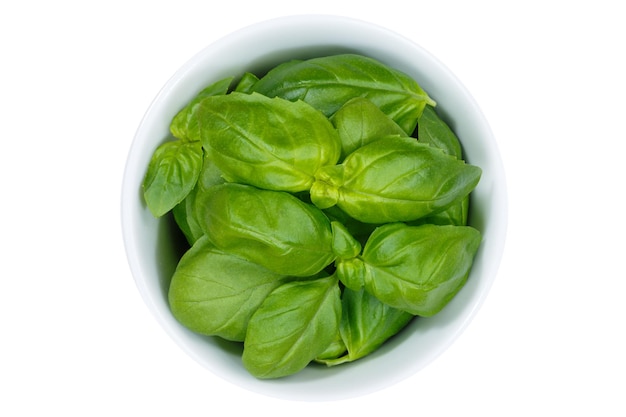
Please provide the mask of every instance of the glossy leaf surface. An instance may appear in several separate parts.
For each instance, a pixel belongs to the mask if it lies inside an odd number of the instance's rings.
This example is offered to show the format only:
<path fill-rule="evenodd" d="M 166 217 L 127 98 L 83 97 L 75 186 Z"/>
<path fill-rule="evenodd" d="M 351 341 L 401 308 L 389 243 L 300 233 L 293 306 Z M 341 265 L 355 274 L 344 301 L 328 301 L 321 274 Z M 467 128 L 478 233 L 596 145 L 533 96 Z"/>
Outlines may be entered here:
<path fill-rule="evenodd" d="M 316 180 L 311 189 L 311 199 L 314 204 L 323 209 L 337 205 L 350 216 L 357 220 L 368 223 L 382 223 L 414 220 L 441 211 L 468 195 L 476 186 L 482 173 L 481 169 L 445 154 L 440 150 L 418 142 L 411 137 L 388 137 L 371 143 L 356 150 L 347 157 L 342 164 L 321 168 L 316 174 Z"/>
<path fill-rule="evenodd" d="M 318 111 L 302 101 L 292 102 L 278 98 L 271 99 L 259 94 L 232 93 L 225 96 L 215 96 L 204 99 L 194 114 L 200 127 L 203 146 L 228 181 L 243 183 L 266 189 L 295 192 L 308 190 L 313 182 L 315 173 L 320 167 L 335 164 L 340 156 L 340 142 L 336 131 L 328 119 Z"/>
<path fill-rule="evenodd" d="M 301 370 L 328 348 L 333 341 L 338 331 L 341 314 L 340 290 L 335 277 L 330 277 L 286 283 L 274 290 L 266 299 L 250 320 L 245 339 L 242 359 L 245 367 L 253 375 L 261 379 L 282 377 L 293 374 Z"/>
<path fill-rule="evenodd" d="M 435 108 L 427 106 L 419 119 L 418 126 L 418 140 L 422 143 L 430 144 L 432 146 L 441 149 L 447 154 L 462 160 L 462 150 L 460 142 L 455 134 L 452 130 L 439 116 Z"/>
<path fill-rule="evenodd" d="M 200 142 L 185 142 L 177 140 L 166 142 L 158 147 L 152 156 L 143 183 L 143 190 L 144 198 L 149 209 L 155 217 L 160 217 L 171 210 L 187 196 L 194 187 L 202 168 L 203 151 Z"/>
<path fill-rule="evenodd" d="M 434 225 L 408 226 L 402 223 L 383 225 L 374 231 L 365 246 L 358 262 L 352 262 L 352 267 L 356 269 L 363 268 L 364 288 L 385 304 L 421 316 L 432 316 L 441 310 L 465 284 L 475 255 L 481 240 L 481 235 L 477 230 L 468 226 L 440 226 Z"/>
<path fill-rule="evenodd" d="M 371 101 L 396 122 L 408 135 L 412 133 L 425 105 L 435 104 L 414 79 L 402 72 L 390 67 L 379 61 L 365 56 L 354 54 L 342 54 L 299 61 L 288 62 L 271 70 L 255 84 L 254 90 L 270 97 L 282 97 L 290 101 L 303 100 L 320 110 L 329 118 L 347 102 L 356 97 L 365 97 Z"/>
<path fill-rule="evenodd" d="M 419 142 L 429 144 L 432 146 L 443 150 L 446 154 L 454 156 L 459 160 L 463 157 L 461 144 L 457 136 L 444 120 L 440 118 L 435 108 L 426 106 L 418 122 L 418 138 Z M 466 225 L 469 206 L 469 195 L 460 201 L 452 205 L 445 210 L 434 214 L 424 219 L 424 222 L 443 225 L 447 224 L 456 225 Z"/>
<path fill-rule="evenodd" d="M 254 263 L 215 248 L 205 236 L 197 241 L 192 248 L 187 251 L 181 259 L 172 278 L 168 295 L 171 311 L 175 318 L 189 329 L 204 335 L 216 335 L 228 340 L 243 342 L 249 319 L 271 291 L 287 281 L 287 277 L 272 272 Z"/>
<path fill-rule="evenodd" d="M 212 187 L 197 197 L 196 207 L 199 222 L 216 246 L 223 250 L 239 255 L 278 273 L 296 276 L 310 276 L 314 275 L 333 262 L 335 258 L 332 246 L 333 238 L 330 221 L 321 211 L 312 205 L 303 202 L 289 193 L 257 189 L 251 186 L 229 183 Z"/>
<path fill-rule="evenodd" d="M 328 366 L 336 365 L 357 360 L 366 356 L 378 349 L 382 344 L 395 335 L 409 323 L 414 316 L 407 312 L 389 306 L 379 301 L 376 297 L 363 290 L 355 291 L 345 288 L 342 295 L 342 315 L 340 325 L 340 332 L 347 351 L 345 355 L 324 361 Z"/>
<path fill-rule="evenodd" d="M 219 170 L 209 159 L 205 154 L 202 168 L 195 187 L 180 204 L 174 207 L 172 211 L 175 221 L 185 236 L 187 240 L 191 245 L 205 233 L 196 218 L 195 209 L 195 205 L 196 195 L 205 191 L 211 186 L 224 183 L 224 180 Z"/>
<path fill-rule="evenodd" d="M 174 137 L 178 138 L 184 141 L 200 141 L 198 127 L 192 116 L 199 103 L 207 97 L 218 95 L 226 95 L 234 77 L 227 77 L 208 86 L 198 93 L 173 119 L 170 125 L 170 130 Z"/>
<path fill-rule="evenodd" d="M 349 101 L 336 112 L 330 119 L 337 130 L 341 142 L 342 150 L 340 160 L 343 160 L 348 155 L 360 147 L 365 145 L 382 137 L 391 136 L 407 136 L 402 128 L 380 110 L 376 105 L 366 98 L 358 97 Z"/>

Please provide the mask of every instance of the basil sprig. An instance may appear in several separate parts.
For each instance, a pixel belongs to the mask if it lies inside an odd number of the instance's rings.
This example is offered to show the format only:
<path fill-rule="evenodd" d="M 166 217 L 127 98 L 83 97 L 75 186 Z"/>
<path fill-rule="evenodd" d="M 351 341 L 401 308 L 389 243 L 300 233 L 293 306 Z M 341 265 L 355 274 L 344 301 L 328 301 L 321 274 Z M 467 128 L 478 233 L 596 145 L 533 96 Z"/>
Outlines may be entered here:
<path fill-rule="evenodd" d="M 343 261 L 337 270 L 339 279 L 351 288 L 356 290 L 363 288 L 387 305 L 421 316 L 428 317 L 440 311 L 464 285 L 481 240 L 481 234 L 475 229 L 468 226 L 439 225 L 427 224 L 416 226 L 409 226 L 403 223 L 391 223 L 379 227 L 372 233 L 358 258 Z"/>
<path fill-rule="evenodd" d="M 381 223 L 416 220 L 420 218 L 445 209 L 468 195 L 476 186 L 482 173 L 481 169 L 445 154 L 440 150 L 417 141 L 413 137 L 393 137 L 380 139 L 359 148 L 348 156 L 342 164 L 323 167 L 316 172 L 316 180 L 311 189 L 311 201 L 320 208 L 327 208 L 336 204 L 350 216 L 365 223 Z"/>

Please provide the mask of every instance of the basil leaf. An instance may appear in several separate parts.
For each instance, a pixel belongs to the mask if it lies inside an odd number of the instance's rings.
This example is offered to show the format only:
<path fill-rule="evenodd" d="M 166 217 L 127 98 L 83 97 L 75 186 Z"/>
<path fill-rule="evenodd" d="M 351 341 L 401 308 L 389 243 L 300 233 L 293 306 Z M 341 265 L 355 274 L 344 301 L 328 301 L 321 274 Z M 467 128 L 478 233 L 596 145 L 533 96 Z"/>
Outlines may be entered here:
<path fill-rule="evenodd" d="M 335 221 L 331 221 L 332 239 L 331 247 L 334 253 L 339 259 L 348 259 L 356 257 L 361 251 L 361 245 L 350 233 L 342 223 Z"/>
<path fill-rule="evenodd" d="M 187 105 L 175 116 L 170 124 L 170 131 L 178 140 L 165 143 L 158 148 L 153 155 L 143 184 L 144 196 L 150 210 L 157 218 L 173 209 L 177 205 L 189 194 L 194 187 L 202 166 L 203 151 L 202 146 L 199 142 L 199 133 L 197 124 L 192 116 L 200 102 L 210 96 L 226 94 L 232 81 L 233 77 L 229 77 L 210 85 L 204 89 Z M 179 216 L 182 210 L 178 210 Z"/>
<path fill-rule="evenodd" d="M 355 291 L 359 291 L 365 285 L 366 266 L 362 260 L 358 257 L 348 259 L 341 259 L 336 262 L 336 269 L 335 274 L 344 286 Z"/>
<path fill-rule="evenodd" d="M 190 103 L 183 108 L 173 119 L 170 125 L 170 130 L 174 137 L 178 138 L 184 141 L 199 141 L 199 134 L 197 125 L 194 125 L 192 115 L 196 107 L 204 98 L 216 95 L 223 95 L 227 93 L 234 77 L 228 77 L 212 84 L 205 88 L 192 99 Z"/>
<path fill-rule="evenodd" d="M 410 225 L 432 224 L 441 225 L 450 225 L 463 226 L 467 225 L 469 206 L 469 195 L 468 195 L 444 210 L 445 211 L 438 212 L 411 222 L 406 223 Z"/>
<path fill-rule="evenodd" d="M 454 156 L 458 159 L 462 159 L 462 150 L 460 142 L 455 134 L 449 126 L 441 119 L 436 111 L 433 107 L 426 106 L 418 122 L 418 133 L 417 138 L 422 143 L 426 143 L 443 150 L 446 154 Z"/>
<path fill-rule="evenodd" d="M 339 165 L 323 167 L 316 174 L 316 181 L 311 188 L 311 201 L 323 210 L 336 204 L 350 216 L 357 220 L 367 223 L 382 223 L 414 220 L 443 210 L 468 195 L 476 186 L 482 173 L 481 169 L 445 154 L 440 150 L 421 143 L 410 137 L 388 137 L 363 146 L 352 153 Z"/>
<path fill-rule="evenodd" d="M 333 339 L 328 347 L 321 353 L 315 358 L 315 362 L 325 364 L 330 360 L 334 360 L 340 357 L 345 355 L 347 350 L 346 346 L 342 338 L 341 333 L 338 329 Z"/>
<path fill-rule="evenodd" d="M 245 367 L 253 375 L 262 379 L 283 377 L 298 372 L 303 369 L 332 343 L 338 330 L 341 312 L 340 290 L 335 277 L 330 277 L 286 283 L 275 289 L 264 301 L 250 319 L 245 339 L 242 359 Z"/>
<path fill-rule="evenodd" d="M 158 147 L 152 156 L 142 185 L 144 197 L 149 209 L 155 217 L 160 217 L 171 210 L 185 198 L 194 187 L 202 168 L 203 151 L 200 142 L 185 142 L 176 140 L 167 142 Z"/>
<path fill-rule="evenodd" d="M 182 202 L 173 208 L 172 213 L 177 224 L 185 236 L 188 242 L 192 244 L 205 234 L 195 215 L 196 195 L 205 191 L 212 186 L 224 183 L 221 173 L 205 154 L 203 161 L 203 165 L 195 187 Z"/>
<path fill-rule="evenodd" d="M 274 273 L 258 265 L 218 249 L 216 249 L 205 236 L 200 239 L 183 255 L 173 275 L 168 294 L 169 305 L 175 318 L 188 329 L 203 335 L 218 336 L 228 340 L 243 341 L 250 318 L 266 297 L 276 288 L 288 280 L 285 276 Z"/>
<path fill-rule="evenodd" d="M 323 212 L 312 205 L 303 202 L 289 193 L 257 189 L 251 186 L 232 183 L 213 186 L 197 196 L 196 209 L 201 226 L 218 248 L 248 259 L 278 273 L 295 276 L 312 276 L 319 272 L 334 261 L 335 257 L 332 246 L 333 236 L 330 222 Z"/>
<path fill-rule="evenodd" d="M 336 164 L 340 153 L 340 142 L 336 131 L 328 119 L 318 111 L 302 101 L 292 102 L 278 98 L 271 99 L 259 94 L 244 94 L 235 92 L 224 96 L 213 96 L 202 101 L 194 114 L 201 129 L 201 137 L 205 149 L 228 181 L 243 183 L 266 189 L 295 192 L 308 190 L 314 180 L 314 173 L 322 166 Z"/>
<path fill-rule="evenodd" d="M 361 97 L 357 97 L 349 101 L 336 112 L 330 119 L 337 130 L 341 143 L 342 148 L 340 160 L 342 160 L 356 149 L 382 137 L 394 135 L 399 136 L 407 136 L 402 128 L 386 115 L 375 105 L 368 99 Z"/>
<path fill-rule="evenodd" d="M 418 140 L 422 143 L 426 143 L 432 146 L 443 150 L 446 154 L 454 156 L 458 159 L 462 159 L 462 150 L 460 142 L 455 134 L 452 130 L 439 116 L 434 108 L 427 105 L 418 122 Z M 469 196 L 467 196 L 443 211 L 424 218 L 422 223 L 429 223 L 443 225 L 447 224 L 456 225 L 466 225 L 469 205 Z"/>
<path fill-rule="evenodd" d="M 258 80 L 258 77 L 252 73 L 246 72 L 239 81 L 234 90 L 234 91 L 238 92 L 247 93 L 251 93 L 255 84 Z"/>
<path fill-rule="evenodd" d="M 364 289 L 384 303 L 415 315 L 432 316 L 441 310 L 465 284 L 481 240 L 480 232 L 468 226 L 452 226 L 424 225 L 412 227 L 401 223 L 392 223 L 378 228 L 373 232 L 365 246 L 359 261 L 364 263 Z"/>
<path fill-rule="evenodd" d="M 300 61 L 290 62 L 272 69 L 255 84 L 254 90 L 269 97 L 281 97 L 291 101 L 302 100 L 323 112 L 327 117 L 331 116 L 353 97 L 365 97 L 370 100 L 397 123 L 408 136 L 412 133 L 426 104 L 434 105 L 435 103 L 413 78 L 402 72 L 388 66 L 377 60 L 357 54 L 341 54 Z"/>
<path fill-rule="evenodd" d="M 377 298 L 363 290 L 355 291 L 345 288 L 342 297 L 342 315 L 340 325 L 340 333 L 347 349 L 347 354 L 337 358 L 325 360 L 325 364 L 332 366 L 354 361 L 364 357 L 378 349 L 383 343 L 396 334 L 408 324 L 414 316 L 407 312 L 389 306 L 381 302 Z"/>
<path fill-rule="evenodd" d="M 198 187 L 195 187 L 182 202 L 175 206 L 172 210 L 173 217 L 177 225 L 185 237 L 188 243 L 192 245 L 199 239 L 204 236 L 204 232 L 194 216 L 195 199 L 198 191 Z"/>

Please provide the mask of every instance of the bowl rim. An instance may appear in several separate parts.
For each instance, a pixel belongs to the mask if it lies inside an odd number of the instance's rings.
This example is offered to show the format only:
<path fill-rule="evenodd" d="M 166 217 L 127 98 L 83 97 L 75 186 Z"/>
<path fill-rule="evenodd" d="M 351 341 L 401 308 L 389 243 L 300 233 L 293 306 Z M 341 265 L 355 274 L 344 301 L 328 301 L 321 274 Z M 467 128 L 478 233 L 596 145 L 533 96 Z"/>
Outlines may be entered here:
<path fill-rule="evenodd" d="M 283 399 L 309 401 L 321 401 L 342 399 L 365 395 L 393 385 L 407 378 L 426 366 L 443 353 L 465 330 L 483 304 L 494 282 L 504 249 L 508 216 L 508 202 L 504 170 L 495 138 L 479 106 L 457 77 L 435 57 L 417 44 L 401 35 L 377 24 L 345 16 L 321 14 L 304 14 L 272 18 L 243 27 L 218 39 L 202 49 L 183 64 L 169 79 L 154 98 L 143 117 L 132 141 L 124 170 L 121 203 L 121 218 L 123 239 L 130 269 L 136 285 L 145 303 L 158 322 L 182 350 L 217 376 L 235 385 L 257 393 Z M 231 372 L 227 365 L 216 365 L 207 361 L 189 341 L 196 337 L 178 328 L 148 283 L 148 278 L 141 261 L 140 241 L 137 236 L 142 218 L 136 212 L 142 208 L 137 204 L 139 193 L 136 185 L 140 179 L 138 157 L 146 142 L 144 132 L 147 124 L 152 123 L 152 113 L 164 111 L 160 107 L 178 89 L 187 89 L 190 95 L 192 87 L 184 83 L 186 78 L 211 55 L 235 45 L 248 45 L 250 37 L 271 38 L 280 33 L 298 28 L 311 37 L 315 29 L 323 26 L 335 36 L 343 34 L 348 38 L 353 31 L 368 33 L 371 37 L 399 43 L 426 57 L 430 66 L 441 72 L 441 76 L 453 83 L 449 88 L 459 94 L 472 112 L 473 120 L 484 134 L 484 146 L 492 164 L 491 168 L 498 177 L 487 192 L 497 197 L 497 207 L 492 207 L 493 221 L 501 228 L 490 234 L 489 251 L 491 259 L 482 272 L 480 286 L 465 307 L 461 318 L 454 319 L 454 326 L 444 326 L 428 330 L 445 334 L 438 346 L 420 361 L 403 366 L 384 380 L 343 388 L 341 392 L 333 392 L 330 388 L 319 392 L 309 392 L 311 385 L 306 382 L 296 382 L 302 386 L 291 387 L 288 379 L 265 381 L 242 377 Z M 369 364 L 377 355 L 359 360 Z M 313 385 L 318 387 L 329 382 L 327 378 L 321 378 L 322 383 Z M 204 86 L 196 85 L 196 91 Z"/>

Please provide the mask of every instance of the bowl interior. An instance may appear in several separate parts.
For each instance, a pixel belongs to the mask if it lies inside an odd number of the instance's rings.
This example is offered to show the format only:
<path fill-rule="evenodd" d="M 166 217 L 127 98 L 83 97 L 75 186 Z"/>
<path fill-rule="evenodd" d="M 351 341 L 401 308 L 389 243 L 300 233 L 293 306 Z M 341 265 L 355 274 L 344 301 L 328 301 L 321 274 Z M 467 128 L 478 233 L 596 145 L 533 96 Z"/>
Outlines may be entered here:
<path fill-rule="evenodd" d="M 204 49 L 184 65 L 161 90 L 146 113 L 137 131 L 128 156 L 122 194 L 122 225 L 128 260 L 138 288 L 151 311 L 170 336 L 193 358 L 222 378 L 252 391 L 280 398 L 312 401 L 341 399 L 369 393 L 391 385 L 413 374 L 442 353 L 466 326 L 484 300 L 497 271 L 504 243 L 507 215 L 504 172 L 494 138 L 478 106 L 457 78 L 436 59 L 416 44 L 390 31 L 365 22 L 335 16 L 295 16 L 267 21 L 245 28 L 225 37 Z M 181 255 L 181 238 L 171 218 L 154 219 L 144 204 L 141 192 L 141 183 L 150 158 L 157 145 L 168 139 L 170 119 L 204 86 L 227 76 L 239 76 L 248 71 L 260 74 L 277 64 L 290 59 L 328 55 L 341 52 L 353 52 L 373 57 L 412 76 L 437 101 L 439 112 L 461 139 L 466 160 L 484 169 L 481 181 L 472 194 L 469 223 L 481 231 L 483 240 L 467 283 L 460 293 L 437 315 L 429 319 L 418 318 L 374 354 L 353 363 L 331 368 L 313 365 L 296 375 L 278 380 L 261 381 L 250 376 L 241 364 L 241 352 L 238 345 L 192 333 L 180 325 L 171 315 L 166 299 L 170 278 Z"/>

